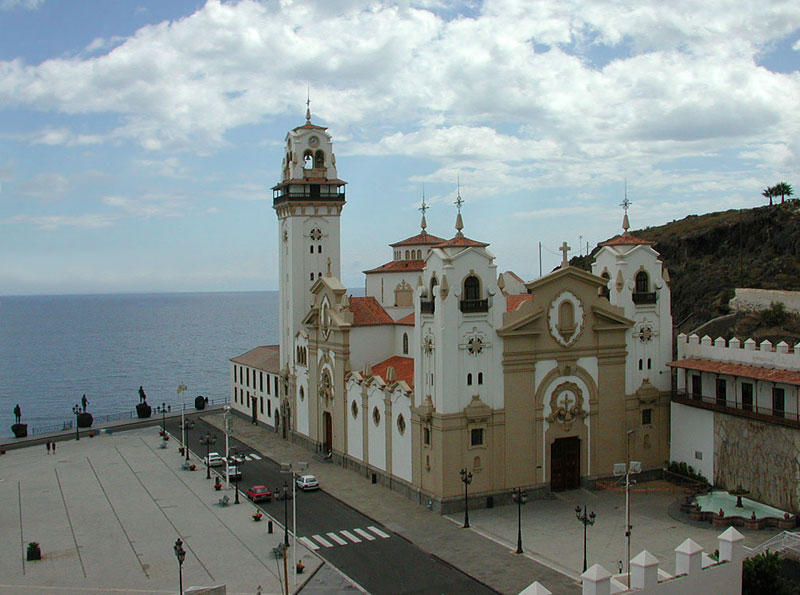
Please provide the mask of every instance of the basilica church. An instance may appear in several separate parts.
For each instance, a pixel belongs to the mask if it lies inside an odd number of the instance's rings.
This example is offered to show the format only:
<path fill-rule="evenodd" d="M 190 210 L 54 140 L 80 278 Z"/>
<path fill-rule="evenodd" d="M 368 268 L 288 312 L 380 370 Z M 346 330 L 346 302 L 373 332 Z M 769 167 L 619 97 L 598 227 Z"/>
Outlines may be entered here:
<path fill-rule="evenodd" d="M 467 237 L 458 196 L 454 233 L 435 236 L 427 230 L 424 203 L 421 226 L 388 246 L 387 261 L 365 272 L 365 296 L 353 297 L 341 282 L 340 219 L 345 214 L 345 182 L 340 179 L 328 129 L 314 124 L 308 110 L 305 123 L 287 133 L 280 181 L 273 189 L 273 206 L 278 218 L 280 345 L 255 348 L 231 360 L 231 406 L 289 440 L 306 443 L 321 458 L 350 468 L 445 513 L 464 506 L 463 474 L 471 474 L 469 505 L 488 506 L 508 499 L 513 489 L 552 491 L 572 489 L 612 476 L 615 464 L 640 460 L 643 470 L 661 468 L 668 458 L 672 341 L 669 278 L 651 243 L 629 234 L 626 213 L 621 234 L 598 246 L 590 272 L 568 265 L 566 242 L 560 269 L 527 283 L 511 271 L 500 271 L 487 241 Z"/>

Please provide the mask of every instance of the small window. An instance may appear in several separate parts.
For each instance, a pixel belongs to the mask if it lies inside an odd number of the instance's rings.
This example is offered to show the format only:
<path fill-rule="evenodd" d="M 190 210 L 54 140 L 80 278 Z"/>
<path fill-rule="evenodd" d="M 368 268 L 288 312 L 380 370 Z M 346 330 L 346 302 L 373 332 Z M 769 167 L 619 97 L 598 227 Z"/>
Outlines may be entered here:
<path fill-rule="evenodd" d="M 309 247 L 310 254 L 313 254 L 314 252 L 314 247 L 315 246 L 311 245 Z"/>
<path fill-rule="evenodd" d="M 249 392 L 247 392 L 247 404 L 248 410 L 251 406 L 251 397 Z"/>
<path fill-rule="evenodd" d="M 264 400 L 263 396 L 261 397 L 259 397 L 260 403 L 260 413 L 263 414 L 264 412 Z"/>
<path fill-rule="evenodd" d="M 259 374 L 259 390 L 263 392 L 263 386 L 264 374 L 265 373 L 261 372 Z"/>
<path fill-rule="evenodd" d="M 772 391 L 773 409 L 773 415 L 777 417 L 784 417 L 785 413 L 785 391 L 783 388 L 779 388 L 775 387 Z"/>
<path fill-rule="evenodd" d="M 639 370 L 643 370 L 643 359 L 639 359 L 638 362 L 638 368 Z"/>
<path fill-rule="evenodd" d="M 473 469 L 476 470 L 481 469 L 482 465 L 481 460 L 479 456 L 475 456 L 473 460 Z"/>
<path fill-rule="evenodd" d="M 702 451 L 695 451 L 694 454 L 695 459 L 698 460 L 703 460 L 703 455 Z"/>
<path fill-rule="evenodd" d="M 423 429 L 423 444 L 427 446 L 430 446 L 431 442 L 431 433 L 430 428 L 426 427 L 424 428 Z"/>
<path fill-rule="evenodd" d="M 698 400 L 702 400 L 702 387 L 701 376 L 698 374 L 693 374 L 691 378 L 692 378 L 692 398 Z"/>
<path fill-rule="evenodd" d="M 400 414 L 397 418 L 397 426 L 398 432 L 400 435 L 404 435 L 406 427 L 406 423 L 404 418 L 402 414 Z"/>
<path fill-rule="evenodd" d="M 741 386 L 742 398 L 742 409 L 748 411 L 753 411 L 753 384 L 751 383 L 743 382 Z"/>
<path fill-rule="evenodd" d="M 721 378 L 716 378 L 716 403 L 723 406 L 726 405 L 727 398 L 726 395 L 726 390 L 727 384 L 725 379 Z"/>
<path fill-rule="evenodd" d="M 270 392 L 270 386 L 269 375 L 267 375 L 267 380 L 266 385 L 267 391 L 266 391 L 269 396 Z"/>
<path fill-rule="evenodd" d="M 246 370 L 246 384 L 249 388 L 250 384 L 250 370 L 248 367 Z"/>
<path fill-rule="evenodd" d="M 311 273 L 310 274 L 310 281 L 313 281 L 314 280 L 314 276 L 313 272 Z"/>
<path fill-rule="evenodd" d="M 354 399 L 351 404 L 351 412 L 353 419 L 357 419 L 358 415 L 358 407 L 357 403 Z"/>
<path fill-rule="evenodd" d="M 271 417 L 272 413 L 271 408 L 271 402 L 268 398 L 267 400 L 267 416 L 270 417 Z"/>
<path fill-rule="evenodd" d="M 322 276 L 321 270 L 317 275 L 318 275 L 317 278 L 321 278 Z"/>
<path fill-rule="evenodd" d="M 638 293 L 647 293 L 649 289 L 649 279 L 648 274 L 644 271 L 639 271 L 635 277 L 635 291 Z"/>
<path fill-rule="evenodd" d="M 648 370 L 652 369 L 652 362 L 651 358 L 648 358 L 647 361 L 647 368 Z"/>
<path fill-rule="evenodd" d="M 405 252 L 405 260 L 409 260 L 410 259 L 409 255 L 409 251 L 407 249 Z"/>
<path fill-rule="evenodd" d="M 652 424 L 652 409 L 643 409 L 641 413 L 642 421 L 642 425 L 648 425 Z"/>
<path fill-rule="evenodd" d="M 304 387 L 301 386 L 299 390 L 299 395 L 301 402 L 304 400 Z"/>
<path fill-rule="evenodd" d="M 484 443 L 484 428 L 473 428 L 471 431 L 471 446 L 482 446 Z"/>
<path fill-rule="evenodd" d="M 469 373 L 467 375 L 467 386 L 472 385 L 472 375 L 473 374 Z"/>
<path fill-rule="evenodd" d="M 407 355 L 409 350 L 409 345 L 408 334 L 404 332 L 402 341 L 403 353 L 405 355 Z"/>
<path fill-rule="evenodd" d="M 477 381 L 478 385 L 482 385 L 483 383 L 483 373 L 479 371 Z"/>
<path fill-rule="evenodd" d="M 317 247 L 317 253 L 320 254 L 322 253 L 322 247 L 323 246 L 319 245 Z"/>
<path fill-rule="evenodd" d="M 381 415 L 379 409 L 376 407 L 374 407 L 372 415 L 373 421 L 376 426 L 380 425 Z"/>

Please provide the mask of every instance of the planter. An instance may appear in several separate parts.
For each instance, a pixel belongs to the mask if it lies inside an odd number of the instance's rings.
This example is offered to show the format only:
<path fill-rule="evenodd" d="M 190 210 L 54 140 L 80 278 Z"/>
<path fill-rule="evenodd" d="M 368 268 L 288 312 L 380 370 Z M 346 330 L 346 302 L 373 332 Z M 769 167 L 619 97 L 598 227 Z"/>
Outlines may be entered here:
<path fill-rule="evenodd" d="M 296 570 L 297 574 L 302 574 L 304 570 L 304 565 L 301 563 L 303 562 L 298 562 L 296 566 Z"/>
<path fill-rule="evenodd" d="M 256 513 L 252 515 L 253 520 L 256 522 L 262 521 L 261 520 L 263 515 L 260 513 Z"/>
<path fill-rule="evenodd" d="M 29 542 L 27 547 L 26 558 L 27 561 L 40 560 L 42 556 L 40 547 L 37 542 Z"/>
<path fill-rule="evenodd" d="M 86 412 L 82 412 L 77 415 L 77 424 L 78 428 L 87 428 L 92 426 L 93 422 L 93 417 L 90 413 Z"/>
<path fill-rule="evenodd" d="M 27 437 L 27 424 L 17 423 L 11 426 L 11 429 L 15 437 L 18 438 Z"/>
<path fill-rule="evenodd" d="M 195 398 L 195 408 L 198 410 L 202 410 L 204 409 L 206 405 L 206 401 L 204 397 L 203 396 L 199 396 Z"/>
<path fill-rule="evenodd" d="M 138 418 L 147 418 L 151 417 L 152 413 L 152 408 L 145 402 L 136 405 L 136 410 Z"/>

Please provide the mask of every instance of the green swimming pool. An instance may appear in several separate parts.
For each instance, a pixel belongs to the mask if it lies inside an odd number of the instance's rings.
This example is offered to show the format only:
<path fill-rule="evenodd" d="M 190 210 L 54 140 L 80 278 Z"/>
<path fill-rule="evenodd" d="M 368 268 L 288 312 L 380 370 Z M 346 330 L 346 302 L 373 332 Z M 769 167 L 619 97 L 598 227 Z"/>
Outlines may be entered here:
<path fill-rule="evenodd" d="M 756 519 L 770 518 L 783 519 L 785 511 L 772 507 L 744 497 L 741 498 L 742 502 L 742 507 L 737 507 L 737 496 L 732 495 L 723 490 L 716 490 L 706 494 L 697 496 L 695 500 L 703 512 L 709 512 L 718 513 L 721 508 L 726 517 L 733 516 L 739 516 L 749 520 L 754 512 Z"/>

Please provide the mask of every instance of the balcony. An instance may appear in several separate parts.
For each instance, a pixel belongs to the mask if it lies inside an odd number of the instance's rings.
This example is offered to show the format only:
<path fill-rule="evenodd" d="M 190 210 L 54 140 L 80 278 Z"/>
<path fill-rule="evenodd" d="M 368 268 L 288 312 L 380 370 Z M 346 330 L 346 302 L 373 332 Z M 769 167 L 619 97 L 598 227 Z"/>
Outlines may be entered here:
<path fill-rule="evenodd" d="M 435 302 L 432 300 L 429 301 L 420 299 L 420 309 L 421 313 L 426 314 L 433 314 L 435 310 Z"/>
<path fill-rule="evenodd" d="M 460 309 L 462 313 L 483 313 L 488 312 L 488 299 L 469 299 L 460 301 Z"/>
<path fill-rule="evenodd" d="M 672 401 L 678 403 L 699 408 L 720 412 L 732 415 L 795 428 L 800 428 L 800 415 L 796 412 L 792 412 L 779 409 L 760 407 L 750 402 L 746 403 L 727 401 L 723 404 L 716 396 L 702 395 L 690 392 L 676 391 L 672 397 Z"/>
<path fill-rule="evenodd" d="M 329 187 L 324 187 L 322 192 L 319 185 L 306 185 L 301 189 L 294 189 L 290 191 L 283 188 L 273 191 L 273 206 L 286 202 L 299 201 L 308 201 L 345 202 L 345 192 L 342 188 L 335 191 L 327 191 Z"/>
<path fill-rule="evenodd" d="M 638 305 L 643 304 L 655 304 L 657 300 L 657 296 L 656 292 L 635 292 L 632 294 L 633 302 Z"/>

